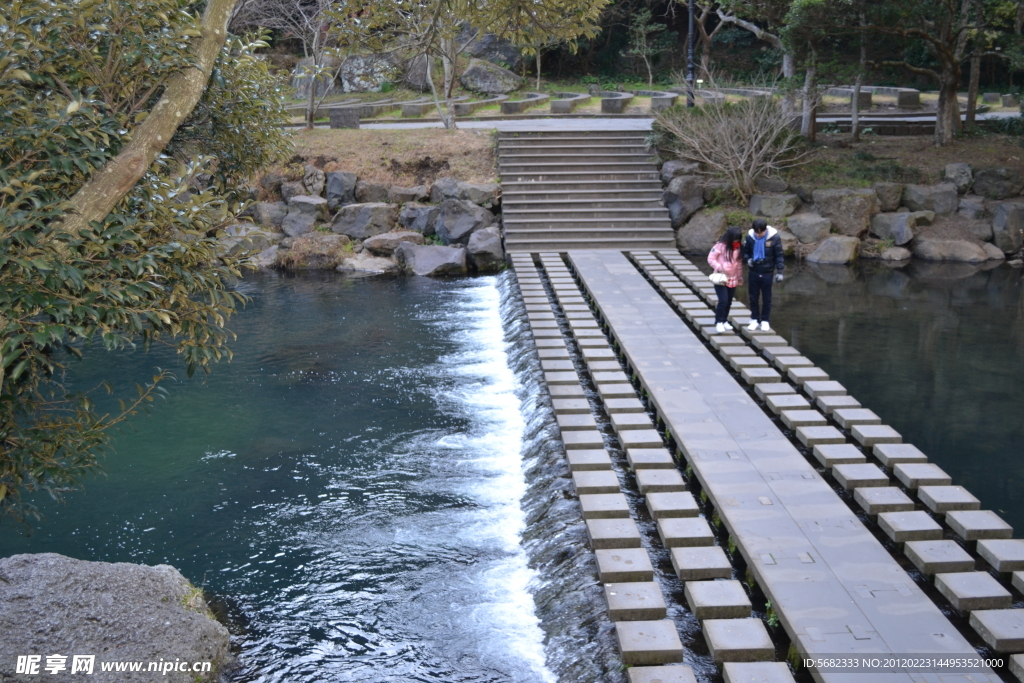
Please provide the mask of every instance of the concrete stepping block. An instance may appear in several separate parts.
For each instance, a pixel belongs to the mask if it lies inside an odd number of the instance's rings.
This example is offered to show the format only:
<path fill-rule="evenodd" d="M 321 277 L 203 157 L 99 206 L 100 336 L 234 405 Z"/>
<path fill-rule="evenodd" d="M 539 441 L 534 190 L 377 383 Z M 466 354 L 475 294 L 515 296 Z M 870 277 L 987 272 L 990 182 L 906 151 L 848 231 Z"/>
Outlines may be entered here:
<path fill-rule="evenodd" d="M 578 495 L 584 519 L 621 519 L 630 517 L 628 501 L 622 493 L 605 493 L 601 494 L 588 494 Z"/>
<path fill-rule="evenodd" d="M 1018 571 L 1012 572 L 1011 579 L 1011 585 L 1020 593 L 1024 594 L 1024 571 Z"/>
<path fill-rule="evenodd" d="M 653 580 L 653 566 L 646 550 L 638 548 L 634 549 L 626 549 L 596 550 L 595 555 L 598 571 L 599 580 L 603 583 L 618 582 L 637 582 Z"/>
<path fill-rule="evenodd" d="M 695 326 L 702 327 L 715 326 L 715 317 L 712 315 L 705 315 L 701 316 L 692 316 L 691 321 Z"/>
<path fill-rule="evenodd" d="M 566 318 L 570 321 L 570 325 L 574 320 L 593 320 L 594 318 L 593 314 L 588 310 L 566 310 L 565 313 Z"/>
<path fill-rule="evenodd" d="M 895 542 L 900 543 L 911 541 L 932 540 L 941 540 L 943 534 L 942 527 L 924 511 L 907 511 L 905 512 L 884 512 L 878 514 L 878 524 L 884 533 Z"/>
<path fill-rule="evenodd" d="M 747 357 L 758 357 L 755 350 L 747 346 L 723 346 L 720 352 L 722 356 L 726 358 Z"/>
<path fill-rule="evenodd" d="M 549 304 L 544 311 L 527 311 L 527 317 L 530 322 L 539 321 L 555 320 L 555 316 Z"/>
<path fill-rule="evenodd" d="M 846 464 L 858 464 L 866 462 L 866 456 L 852 444 L 844 443 L 842 444 L 823 444 L 814 446 L 812 452 L 815 457 L 825 468 L 830 469 L 837 465 Z"/>
<path fill-rule="evenodd" d="M 812 399 L 816 399 L 825 396 L 830 396 L 847 395 L 847 390 L 839 382 L 831 380 L 823 381 L 816 380 L 804 382 L 801 387 L 806 394 Z"/>
<path fill-rule="evenodd" d="M 591 360 L 586 362 L 588 369 L 592 372 L 616 370 L 621 370 L 621 364 L 616 360 L 599 361 Z"/>
<path fill-rule="evenodd" d="M 819 445 L 826 444 L 841 444 L 846 442 L 845 436 L 835 428 L 830 426 L 811 426 L 809 427 L 800 427 L 796 429 L 796 434 L 799 441 L 809 448 Z"/>
<path fill-rule="evenodd" d="M 556 415 L 582 414 L 589 415 L 591 411 L 590 404 L 588 400 L 584 398 L 577 398 L 573 399 L 554 399 L 552 402 Z"/>
<path fill-rule="evenodd" d="M 580 381 L 579 377 L 575 371 L 559 371 L 555 372 L 549 371 L 544 373 L 545 382 L 550 385 L 578 385 Z"/>
<path fill-rule="evenodd" d="M 572 478 L 577 495 L 612 493 L 620 493 L 620 484 L 617 474 L 610 470 L 592 470 L 572 472 Z"/>
<path fill-rule="evenodd" d="M 918 496 L 923 504 L 931 511 L 937 513 L 943 513 L 956 510 L 980 510 L 980 501 L 962 486 L 944 485 L 939 486 L 923 485 L 918 487 Z"/>
<path fill-rule="evenodd" d="M 605 336 L 602 330 L 597 328 L 590 329 L 575 327 L 572 331 L 573 336 L 578 340 L 584 338 L 588 338 L 599 339 L 605 342 Z"/>
<path fill-rule="evenodd" d="M 836 396 L 820 396 L 815 401 L 816 407 L 827 415 L 831 415 L 836 409 L 853 409 L 860 408 L 862 404 L 853 397 L 848 395 L 840 395 Z"/>
<path fill-rule="evenodd" d="M 655 429 L 632 429 L 628 430 L 623 430 L 618 433 L 619 439 L 623 447 L 627 449 L 634 448 L 651 448 L 664 447 L 664 442 L 660 434 Z"/>
<path fill-rule="evenodd" d="M 795 388 L 791 385 L 785 382 L 778 382 L 774 383 L 763 383 L 754 385 L 756 395 L 762 400 L 767 400 L 768 396 L 791 395 L 796 394 Z"/>
<path fill-rule="evenodd" d="M 775 648 L 762 621 L 755 618 L 745 618 L 741 619 L 708 619 L 703 624 L 703 633 L 714 662 L 720 664 L 732 662 L 770 661 L 775 659 Z"/>
<path fill-rule="evenodd" d="M 623 398 L 636 398 L 637 393 L 632 384 L 624 381 L 619 383 L 609 383 L 597 384 L 597 392 L 606 403 L 609 399 Z"/>
<path fill-rule="evenodd" d="M 970 612 L 976 610 L 984 610 L 1010 608 L 1013 596 L 988 573 L 983 571 L 971 571 L 956 573 L 936 573 L 935 584 L 939 592 L 948 599 L 953 607 L 961 612 Z"/>
<path fill-rule="evenodd" d="M 542 348 L 538 350 L 538 355 L 542 360 L 563 359 L 569 359 L 569 353 L 567 349 L 563 348 Z"/>
<path fill-rule="evenodd" d="M 614 549 L 637 548 L 641 547 L 641 540 L 640 533 L 634 520 L 628 519 L 592 519 L 586 520 L 587 532 L 591 547 L 595 550 L 606 549 Z"/>
<path fill-rule="evenodd" d="M 887 487 L 875 487 L 859 488 L 854 491 L 854 499 L 868 515 L 872 516 L 889 512 L 909 512 L 914 510 L 915 506 L 912 500 L 899 488 L 885 486 Z"/>
<path fill-rule="evenodd" d="M 827 419 L 817 411 L 813 410 L 785 410 L 781 412 L 781 418 L 784 424 L 790 429 L 796 429 L 800 427 L 823 426 L 827 425 Z"/>
<path fill-rule="evenodd" d="M 975 568 L 975 560 L 960 546 L 953 540 L 937 540 L 935 541 L 916 541 L 905 543 L 904 552 L 908 558 L 923 574 L 928 575 L 961 572 L 973 572 Z"/>
<path fill-rule="evenodd" d="M 562 433 L 562 440 L 566 450 L 585 449 L 593 449 L 604 448 L 604 442 L 601 433 L 595 430 L 590 431 L 568 431 Z"/>
<path fill-rule="evenodd" d="M 834 410 L 832 416 L 839 426 L 844 429 L 851 429 L 856 425 L 876 425 L 881 424 L 881 418 L 872 411 L 867 409 L 859 408 L 840 408 Z"/>
<path fill-rule="evenodd" d="M 966 541 L 972 541 L 986 539 L 1008 539 L 1012 537 L 1013 531 L 1012 527 L 1003 520 L 995 513 L 989 510 L 965 510 L 963 511 L 951 511 L 946 514 L 945 521 L 957 536 Z"/>
<path fill-rule="evenodd" d="M 789 346 L 789 341 L 771 331 L 765 333 L 760 330 L 756 330 L 757 334 L 745 336 L 752 336 L 752 343 L 755 348 L 762 350 L 767 347 L 774 346 Z M 744 333 L 750 332 L 745 325 L 740 329 Z"/>
<path fill-rule="evenodd" d="M 667 619 L 650 621 L 626 621 L 614 622 L 622 661 L 626 666 L 639 665 L 663 664 L 683 661 L 683 647 L 675 625 L 673 621 Z"/>
<path fill-rule="evenodd" d="M 690 581 L 720 579 L 731 579 L 733 575 L 733 569 L 724 550 L 718 546 L 678 547 L 671 549 L 671 560 L 673 568 L 681 581 Z"/>
<path fill-rule="evenodd" d="M 766 404 L 773 413 L 778 414 L 787 410 L 802 409 L 806 409 L 810 407 L 809 402 L 803 397 L 797 394 L 787 394 L 769 395 L 765 400 Z"/>
<path fill-rule="evenodd" d="M 548 320 L 538 319 L 531 319 L 529 322 L 531 327 L 534 331 L 541 330 L 558 330 L 558 323 L 553 319 Z"/>
<path fill-rule="evenodd" d="M 746 347 L 746 342 L 741 338 L 734 334 L 732 335 L 718 335 L 712 338 L 710 342 L 712 347 L 717 350 L 721 351 L 723 348 L 731 346 Z"/>
<path fill-rule="evenodd" d="M 599 329 L 599 323 L 590 316 L 588 316 L 588 319 L 568 319 L 568 323 L 573 330 L 592 329 Z"/>
<path fill-rule="evenodd" d="M 613 621 L 635 621 L 665 619 L 667 607 L 660 588 L 655 581 L 649 582 L 609 583 L 604 585 L 605 597 L 609 607 L 609 618 Z"/>
<path fill-rule="evenodd" d="M 795 348 L 787 345 L 788 346 L 769 346 L 763 348 L 763 354 L 767 360 L 774 361 L 775 359 L 784 356 L 790 356 L 794 357 L 803 355 Z"/>
<path fill-rule="evenodd" d="M 787 372 L 792 369 L 799 368 L 807 368 L 814 367 L 813 361 L 803 356 L 794 356 L 784 355 L 773 358 L 771 362 L 776 368 L 782 371 Z"/>
<path fill-rule="evenodd" d="M 640 469 L 635 471 L 635 476 L 638 487 L 642 494 L 687 491 L 687 486 L 678 470 L 674 469 Z"/>
<path fill-rule="evenodd" d="M 699 508 L 695 499 L 691 493 L 678 491 L 674 492 L 653 492 L 646 495 L 645 500 L 649 512 L 654 519 L 691 517 L 697 517 L 699 513 Z"/>
<path fill-rule="evenodd" d="M 584 397 L 585 393 L 584 388 L 577 383 L 575 384 L 548 386 L 549 394 L 554 398 Z"/>
<path fill-rule="evenodd" d="M 832 473 L 836 480 L 845 490 L 849 491 L 860 488 L 881 487 L 888 487 L 890 482 L 888 476 L 879 468 L 872 464 L 863 463 L 859 464 L 837 464 L 832 469 Z"/>
<path fill-rule="evenodd" d="M 611 469 L 611 462 L 609 454 L 604 448 L 599 449 L 588 449 L 568 450 L 566 454 L 569 467 L 571 472 L 583 471 L 606 470 Z"/>
<path fill-rule="evenodd" d="M 872 452 L 877 459 L 881 462 L 883 466 L 891 468 L 900 463 L 926 463 L 929 458 L 915 446 L 911 444 L 897 443 L 878 443 L 873 446 Z"/>
<path fill-rule="evenodd" d="M 749 617 L 752 609 L 751 603 L 739 580 L 686 581 L 684 591 L 687 603 L 691 611 L 698 620 L 713 619 L 728 619 Z"/>
<path fill-rule="evenodd" d="M 795 367 L 787 370 L 788 379 L 799 386 L 811 381 L 828 381 L 829 378 L 827 373 L 819 368 L 815 367 Z"/>
<path fill-rule="evenodd" d="M 990 648 L 999 653 L 1019 652 L 1024 650 L 1024 609 L 995 609 L 972 611 L 970 616 L 969 623 Z"/>
<path fill-rule="evenodd" d="M 740 372 L 742 380 L 749 384 L 774 383 L 781 382 L 782 378 L 778 372 L 765 366 L 764 368 L 743 368 Z"/>
<path fill-rule="evenodd" d="M 654 429 L 654 425 L 650 417 L 645 413 L 612 413 L 610 416 L 611 422 L 616 431 L 642 429 Z"/>
<path fill-rule="evenodd" d="M 629 379 L 624 372 L 618 370 L 616 371 L 602 371 L 592 373 L 594 382 L 598 384 L 613 383 L 628 383 Z"/>
<path fill-rule="evenodd" d="M 794 678 L 787 664 L 780 662 L 769 662 L 726 662 L 723 666 L 723 675 L 724 683 L 794 683 Z"/>
<path fill-rule="evenodd" d="M 657 527 L 663 546 L 667 548 L 702 546 L 710 546 L 714 544 L 714 535 L 706 520 L 702 517 L 666 517 L 657 520 Z"/>
<path fill-rule="evenodd" d="M 696 679 L 690 666 L 682 665 L 671 665 L 667 666 L 650 666 L 630 667 L 627 671 L 627 677 L 628 683 L 697 683 Z"/>
<path fill-rule="evenodd" d="M 598 347 L 599 348 L 607 347 L 607 342 L 603 336 L 583 337 L 577 335 L 576 343 L 582 348 Z"/>
<path fill-rule="evenodd" d="M 560 414 L 555 417 L 560 430 L 565 431 L 592 430 L 597 428 L 597 424 L 595 418 L 590 414 Z"/>
<path fill-rule="evenodd" d="M 626 454 L 627 460 L 631 468 L 635 470 L 648 469 L 675 469 L 675 462 L 668 450 L 664 448 L 636 448 L 634 449 L 627 449 Z"/>
<path fill-rule="evenodd" d="M 936 465 L 929 463 L 899 463 L 893 466 L 893 472 L 897 479 L 909 489 L 915 489 L 921 486 L 946 486 L 951 484 L 951 477 Z"/>
<path fill-rule="evenodd" d="M 851 428 L 851 433 L 854 439 L 863 446 L 867 447 L 882 443 L 902 443 L 902 437 L 896 430 L 887 425 L 856 425 Z"/>
<path fill-rule="evenodd" d="M 539 348 L 548 348 L 567 349 L 564 340 L 560 339 L 543 339 L 535 341 L 535 345 Z"/>
<path fill-rule="evenodd" d="M 642 402 L 637 398 L 620 398 L 618 399 L 609 399 L 604 402 L 605 409 L 609 414 L 620 413 L 641 413 L 645 412 L 645 408 Z"/>
<path fill-rule="evenodd" d="M 995 571 L 1003 573 L 1024 570 L 1024 540 L 1018 539 L 984 539 L 977 542 L 977 552 Z"/>
<path fill-rule="evenodd" d="M 755 356 L 734 356 L 727 359 L 729 364 L 735 371 L 739 372 L 746 368 L 769 368 L 768 363 L 762 358 Z"/>

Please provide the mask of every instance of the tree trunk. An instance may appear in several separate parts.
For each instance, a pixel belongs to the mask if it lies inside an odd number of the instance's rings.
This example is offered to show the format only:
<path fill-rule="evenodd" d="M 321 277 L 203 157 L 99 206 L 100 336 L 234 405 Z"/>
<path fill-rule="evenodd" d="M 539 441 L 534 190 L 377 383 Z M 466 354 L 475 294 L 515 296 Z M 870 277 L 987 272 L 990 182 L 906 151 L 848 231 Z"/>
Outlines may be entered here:
<path fill-rule="evenodd" d="M 536 88 L 539 92 L 541 85 L 541 50 L 538 46 L 536 53 Z"/>
<path fill-rule="evenodd" d="M 939 97 L 934 139 L 936 146 L 945 146 L 953 143 L 954 137 L 960 126 L 960 120 L 959 107 L 957 99 L 957 92 L 959 81 L 957 77 L 944 71 L 940 83 Z"/>
<path fill-rule="evenodd" d="M 783 112 L 788 117 L 792 117 L 795 110 L 795 91 L 792 86 L 791 79 L 796 76 L 795 57 L 786 51 L 783 55 L 782 69 L 783 76 L 787 81 L 783 99 Z"/>
<path fill-rule="evenodd" d="M 310 81 L 306 106 L 306 129 L 310 130 L 314 128 L 315 109 L 315 92 L 318 80 L 318 76 L 314 70 L 314 74 Z M 314 68 L 317 66 L 314 63 Z"/>
<path fill-rule="evenodd" d="M 976 52 L 971 56 L 970 63 L 969 85 L 967 101 L 966 118 L 966 129 L 972 131 L 975 126 L 980 75 L 980 67 L 981 59 L 980 55 Z"/>
<path fill-rule="evenodd" d="M 803 107 L 801 125 L 801 134 L 811 141 L 815 140 L 816 134 L 814 117 L 816 104 L 816 51 L 812 49 L 809 54 L 809 60 L 806 68 L 803 92 Z"/>
<path fill-rule="evenodd" d="M 853 142 L 859 142 L 860 138 L 859 121 L 859 101 L 867 59 L 867 48 L 864 34 L 860 34 L 860 50 L 857 75 L 851 101 L 851 133 Z M 863 15 L 861 18 L 861 25 L 865 24 Z"/>
<path fill-rule="evenodd" d="M 201 34 L 195 48 L 196 63 L 171 77 L 158 102 L 143 122 L 135 128 L 130 141 L 115 158 L 108 161 L 102 169 L 95 171 L 89 179 L 70 200 L 71 209 L 63 222 L 62 229 L 75 233 L 94 221 L 103 221 L 116 205 L 135 185 L 166 146 L 184 120 L 192 111 L 205 91 L 214 65 L 227 37 L 227 25 L 237 0 L 209 0 L 202 16 L 200 27 Z"/>

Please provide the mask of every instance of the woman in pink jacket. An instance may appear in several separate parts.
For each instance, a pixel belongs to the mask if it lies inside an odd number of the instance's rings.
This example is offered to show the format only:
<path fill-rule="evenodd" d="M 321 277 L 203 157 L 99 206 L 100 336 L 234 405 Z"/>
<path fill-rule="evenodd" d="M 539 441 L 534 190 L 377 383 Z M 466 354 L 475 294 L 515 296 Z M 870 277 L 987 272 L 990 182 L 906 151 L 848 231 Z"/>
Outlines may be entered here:
<path fill-rule="evenodd" d="M 716 243 L 709 254 L 708 261 L 716 273 L 724 273 L 727 277 L 725 284 L 715 284 L 715 288 L 718 299 L 718 304 L 716 308 L 716 331 L 720 333 L 733 330 L 728 318 L 736 287 L 743 283 L 743 261 L 741 253 L 742 230 L 737 227 L 729 227 L 725 233 Z"/>

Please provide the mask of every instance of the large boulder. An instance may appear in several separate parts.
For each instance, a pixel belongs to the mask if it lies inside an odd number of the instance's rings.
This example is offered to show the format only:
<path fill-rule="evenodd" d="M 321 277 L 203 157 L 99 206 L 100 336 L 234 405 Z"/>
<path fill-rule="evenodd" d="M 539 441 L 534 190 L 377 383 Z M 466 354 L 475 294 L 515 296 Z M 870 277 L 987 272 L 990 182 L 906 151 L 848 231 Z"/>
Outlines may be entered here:
<path fill-rule="evenodd" d="M 284 176 L 272 173 L 266 173 L 259 179 L 259 184 L 269 195 L 277 195 L 280 191 L 281 185 L 286 179 Z"/>
<path fill-rule="evenodd" d="M 403 204 L 410 202 L 421 202 L 427 200 L 429 193 L 427 187 L 423 185 L 409 187 L 391 186 L 388 191 L 387 200 L 390 203 Z"/>
<path fill-rule="evenodd" d="M 500 270 L 505 264 L 505 254 L 498 227 L 492 226 L 474 232 L 470 237 L 467 248 L 467 257 L 470 265 L 478 272 L 494 272 Z"/>
<path fill-rule="evenodd" d="M 364 203 L 362 204 L 352 204 L 342 207 L 334 218 L 331 229 L 334 233 L 343 234 L 351 238 L 362 240 L 375 235 L 390 231 L 396 224 L 400 208 L 395 204 L 383 203 Z"/>
<path fill-rule="evenodd" d="M 792 256 L 796 251 L 796 249 L 800 242 L 798 238 L 792 233 L 784 230 L 780 230 L 779 233 L 781 243 L 783 250 L 784 256 Z"/>
<path fill-rule="evenodd" d="M 789 184 L 783 179 L 776 177 L 766 177 L 762 176 L 755 179 L 754 186 L 758 192 L 766 194 L 779 194 L 786 193 L 789 188 Z"/>
<path fill-rule="evenodd" d="M 998 205 L 992 223 L 993 243 L 1006 254 L 1014 254 L 1021 250 L 1024 240 L 1022 240 L 1022 230 L 1024 230 L 1024 203 L 1016 202 L 1009 202 Z"/>
<path fill-rule="evenodd" d="M 341 68 L 339 77 L 345 92 L 375 92 L 380 91 L 383 83 L 395 81 L 399 75 L 399 69 L 396 57 L 392 53 L 380 54 L 353 55 L 347 58 Z"/>
<path fill-rule="evenodd" d="M 774 195 L 767 195 L 755 194 L 750 198 L 749 210 L 753 215 L 771 218 L 783 218 L 792 215 L 800 206 L 800 201 L 796 194 Z"/>
<path fill-rule="evenodd" d="M 304 166 L 303 186 L 308 194 L 312 196 L 319 196 L 323 194 L 325 183 L 325 173 L 320 169 L 310 164 Z"/>
<path fill-rule="evenodd" d="M 693 175 L 698 173 L 701 165 L 697 162 L 681 160 L 671 160 L 664 162 L 660 171 L 663 184 L 668 185 L 674 177 L 685 175 Z"/>
<path fill-rule="evenodd" d="M 701 177 L 690 175 L 682 175 L 673 178 L 669 183 L 667 188 L 663 195 L 663 202 L 668 209 L 672 227 L 676 230 L 681 226 L 698 210 L 704 205 L 703 192 L 703 182 Z"/>
<path fill-rule="evenodd" d="M 884 261 L 902 261 L 910 259 L 912 256 L 912 252 L 908 249 L 904 247 L 890 247 L 881 253 L 880 258 Z"/>
<path fill-rule="evenodd" d="M 999 248 L 993 244 L 985 242 L 981 246 L 989 260 L 1005 260 L 1006 254 Z"/>
<path fill-rule="evenodd" d="M 989 199 L 999 200 L 1017 196 L 1024 187 L 1024 181 L 1019 173 L 1011 169 L 1003 168 L 990 168 L 976 171 L 974 178 L 973 192 Z"/>
<path fill-rule="evenodd" d="M 493 225 L 495 221 L 494 215 L 486 209 L 472 202 L 454 199 L 446 199 L 441 205 L 439 214 L 434 226 L 435 232 L 444 244 L 467 244 L 472 234 L 476 231 Z"/>
<path fill-rule="evenodd" d="M 981 219 L 987 217 L 988 211 L 984 198 L 973 194 L 966 195 L 959 200 L 957 213 L 969 219 Z"/>
<path fill-rule="evenodd" d="M 292 73 L 291 85 L 295 90 L 296 97 L 304 101 L 308 96 L 310 88 L 315 80 L 315 96 L 320 97 L 335 91 L 337 85 L 332 75 L 339 62 L 337 58 L 330 56 L 324 56 L 323 63 L 327 68 L 328 73 L 322 73 L 314 78 L 312 71 L 315 61 L 312 57 L 303 58 L 298 61 Z"/>
<path fill-rule="evenodd" d="M 498 199 L 499 186 L 494 183 L 469 183 L 449 177 L 444 177 L 436 179 L 430 189 L 430 202 L 440 204 L 446 199 L 455 199 L 473 202 L 478 205 L 490 208 L 497 205 Z"/>
<path fill-rule="evenodd" d="M 708 254 L 715 243 L 725 232 L 728 227 L 725 212 L 718 210 L 705 211 L 697 212 L 682 228 L 677 231 L 676 236 L 677 245 L 681 252 L 692 254 Z"/>
<path fill-rule="evenodd" d="M 478 31 L 465 23 L 456 40 L 457 45 L 464 46 L 463 52 L 472 56 L 512 69 L 517 69 L 522 61 L 520 50 L 512 43 L 493 34 L 487 34 L 479 35 Z"/>
<path fill-rule="evenodd" d="M 385 274 L 398 272 L 399 269 L 396 261 L 389 258 L 374 256 L 365 251 L 358 254 L 354 254 L 343 259 L 342 263 L 335 269 L 340 272 L 344 272 L 370 274 Z"/>
<path fill-rule="evenodd" d="M 832 189 L 830 190 L 815 190 L 813 194 L 814 204 L 819 214 L 830 219 L 835 230 L 841 235 L 859 237 L 868 230 L 872 216 L 879 211 L 879 202 L 877 194 L 871 189 Z"/>
<path fill-rule="evenodd" d="M 786 222 L 788 230 L 802 243 L 807 244 L 814 243 L 826 238 L 831 230 L 831 220 L 814 213 L 801 213 L 790 216 Z"/>
<path fill-rule="evenodd" d="M 470 91 L 488 94 L 506 94 L 517 90 L 522 84 L 522 78 L 511 71 L 495 64 L 476 58 L 472 58 L 459 80 L 463 86 Z"/>
<path fill-rule="evenodd" d="M 906 212 L 899 213 L 883 213 L 877 214 L 872 218 L 871 233 L 884 240 L 891 240 L 895 245 L 900 246 L 907 244 L 914 238 L 914 229 L 916 225 L 914 213 Z"/>
<path fill-rule="evenodd" d="M 224 256 L 239 257 L 255 254 L 265 250 L 275 243 L 280 242 L 285 234 L 269 232 L 251 223 L 237 223 L 226 227 L 225 236 L 219 240 L 221 247 L 219 254 Z"/>
<path fill-rule="evenodd" d="M 860 240 L 855 237 L 843 235 L 838 235 L 827 238 L 814 252 L 807 256 L 807 262 L 822 264 L 848 264 L 857 258 L 860 244 Z"/>
<path fill-rule="evenodd" d="M 401 230 L 397 230 L 376 235 L 367 239 L 362 243 L 363 249 L 377 256 L 391 256 L 401 242 L 410 242 L 421 246 L 424 242 L 424 237 L 420 232 Z"/>
<path fill-rule="evenodd" d="M 435 204 L 440 204 L 446 199 L 466 199 L 462 196 L 461 183 L 458 179 L 450 177 L 439 177 L 431 184 L 429 200 Z"/>
<path fill-rule="evenodd" d="M 216 621 L 203 598 L 203 594 L 170 565 L 149 566 L 126 563 L 87 562 L 52 553 L 14 555 L 0 559 L 0 627 L 4 653 L 0 660 L 0 680 L 13 682 L 53 678 L 45 671 L 48 656 L 58 653 L 66 657 L 64 670 L 56 680 L 82 680 L 111 683 L 163 680 L 175 683 L 190 681 L 213 682 L 231 660 L 228 629 Z M 211 672 L 164 672 L 160 675 L 106 672 L 101 665 L 118 661 L 165 661 L 172 652 L 176 662 L 211 662 Z M 16 673 L 17 656 L 40 657 L 38 671 L 27 675 Z M 94 656 L 91 668 L 74 671 L 75 655 Z"/>
<path fill-rule="evenodd" d="M 389 187 L 381 184 L 362 181 L 357 181 L 355 188 L 355 199 L 357 203 L 389 203 Z"/>
<path fill-rule="evenodd" d="M 731 181 L 710 179 L 705 181 L 703 195 L 704 202 L 710 204 L 716 204 L 729 203 L 735 200 L 739 197 L 734 185 Z"/>
<path fill-rule="evenodd" d="M 935 185 L 928 186 L 918 185 L 907 185 L 904 189 L 902 203 L 912 211 L 931 211 L 939 215 L 948 215 L 956 212 L 959 202 L 957 187 L 952 183 L 942 183 Z"/>
<path fill-rule="evenodd" d="M 989 259 L 984 250 L 978 245 L 967 240 L 923 237 L 919 237 L 912 242 L 911 247 L 914 255 L 922 259 L 933 261 L 953 261 L 973 263 L 979 263 Z"/>
<path fill-rule="evenodd" d="M 957 190 L 960 194 L 964 194 L 970 189 L 974 179 L 972 169 L 970 165 L 966 163 L 951 163 L 946 165 L 943 180 L 956 186 Z"/>
<path fill-rule="evenodd" d="M 440 206 L 413 202 L 409 202 L 403 206 L 399 216 L 399 223 L 404 229 L 419 232 L 426 236 L 435 235 L 435 224 L 440 211 Z"/>
<path fill-rule="evenodd" d="M 345 235 L 313 232 L 291 240 L 290 248 L 279 250 L 277 261 L 278 267 L 290 270 L 334 269 L 351 253 L 351 240 Z"/>
<path fill-rule="evenodd" d="M 280 229 L 283 221 L 288 212 L 287 205 L 283 202 L 259 202 L 254 205 L 253 212 L 253 217 L 258 224 L 262 227 L 270 229 Z"/>
<path fill-rule="evenodd" d="M 431 87 L 427 79 L 427 69 L 428 63 L 426 55 L 421 54 L 415 56 L 406 63 L 404 71 L 404 83 L 409 89 L 421 92 L 428 92 Z"/>
<path fill-rule="evenodd" d="M 327 201 L 323 198 L 304 195 L 299 195 L 291 198 L 288 203 L 288 212 L 282 221 L 281 228 L 284 233 L 291 237 L 295 237 L 312 231 L 316 221 L 328 219 Z"/>
<path fill-rule="evenodd" d="M 902 199 L 903 187 L 902 183 L 888 182 L 877 182 L 872 184 L 872 189 L 875 191 L 879 201 L 879 210 L 883 212 L 891 212 L 896 211 L 899 207 Z"/>
<path fill-rule="evenodd" d="M 252 264 L 261 269 L 266 269 L 276 267 L 278 255 L 280 249 L 278 244 L 274 244 L 261 252 L 252 258 Z"/>
<path fill-rule="evenodd" d="M 415 245 L 409 242 L 402 242 L 394 252 L 399 266 L 402 271 L 418 275 L 449 275 L 466 274 L 467 268 L 466 249 L 459 247 L 440 246 L 430 245 Z"/>
<path fill-rule="evenodd" d="M 347 172 L 332 172 L 326 174 L 326 197 L 330 211 L 335 211 L 342 206 L 349 204 L 355 203 L 355 190 L 357 182 L 357 178 L 356 174 Z"/>
<path fill-rule="evenodd" d="M 282 182 L 280 186 L 280 193 L 284 202 L 289 202 L 293 197 L 306 194 L 306 190 L 301 180 L 291 181 Z"/>

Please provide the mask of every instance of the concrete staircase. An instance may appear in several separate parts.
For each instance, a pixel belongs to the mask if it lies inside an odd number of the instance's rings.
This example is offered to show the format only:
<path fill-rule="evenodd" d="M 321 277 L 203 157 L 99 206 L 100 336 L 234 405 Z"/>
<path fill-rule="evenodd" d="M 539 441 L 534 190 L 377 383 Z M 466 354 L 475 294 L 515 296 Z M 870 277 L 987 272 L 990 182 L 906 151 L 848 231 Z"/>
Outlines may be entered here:
<path fill-rule="evenodd" d="M 502 207 L 506 251 L 511 252 L 566 251 L 572 249 L 675 249 L 675 241 L 667 210 L 662 203 L 662 188 L 658 170 L 647 148 L 643 132 L 623 131 L 601 132 L 552 132 L 499 132 L 498 161 L 502 187 Z"/>

